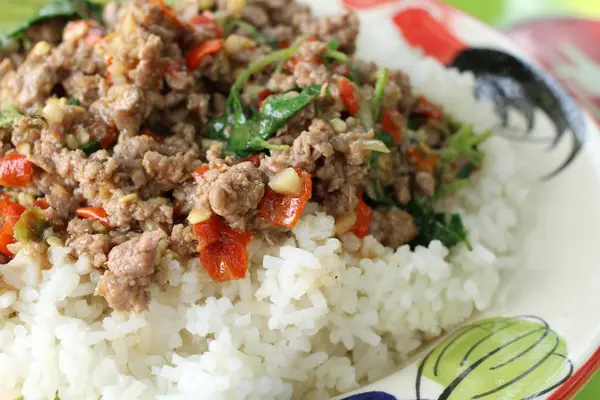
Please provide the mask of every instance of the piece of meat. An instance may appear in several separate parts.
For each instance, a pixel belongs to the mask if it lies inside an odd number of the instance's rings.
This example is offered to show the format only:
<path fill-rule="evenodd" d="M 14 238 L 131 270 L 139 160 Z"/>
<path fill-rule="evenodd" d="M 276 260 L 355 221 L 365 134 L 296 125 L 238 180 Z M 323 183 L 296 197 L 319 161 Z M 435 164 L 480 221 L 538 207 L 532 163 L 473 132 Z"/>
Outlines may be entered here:
<path fill-rule="evenodd" d="M 103 79 L 100 75 L 86 75 L 80 72 L 75 72 L 64 80 L 63 79 L 62 84 L 67 94 L 71 98 L 75 98 L 85 105 L 90 105 L 99 98 Z"/>
<path fill-rule="evenodd" d="M 418 171 L 415 176 L 415 186 L 418 192 L 422 195 L 426 197 L 433 197 L 436 191 L 436 182 L 435 178 L 431 173 L 423 171 Z"/>
<path fill-rule="evenodd" d="M 411 192 L 411 181 L 410 176 L 400 176 L 395 180 L 394 185 L 394 194 L 399 203 L 405 205 L 409 203 L 412 197 Z"/>
<path fill-rule="evenodd" d="M 8 71 L 0 82 L 0 104 L 3 108 L 12 104 L 17 106 L 22 109 L 27 109 L 35 106 L 42 107 L 49 96 L 53 88 L 60 79 L 58 74 L 57 67 L 51 63 L 48 56 L 52 50 L 49 46 L 47 51 L 38 46 L 38 50 L 29 53 L 24 63 L 20 65 L 16 71 Z"/>
<path fill-rule="evenodd" d="M 372 235 L 383 244 L 390 247 L 395 248 L 399 247 L 411 241 L 417 234 L 417 228 L 414 222 L 412 215 L 404 211 L 397 208 L 391 208 L 387 210 L 375 209 L 372 212 L 372 217 L 370 225 L 370 234 Z"/>
<path fill-rule="evenodd" d="M 335 16 L 316 18 L 309 13 L 300 13 L 293 16 L 292 22 L 299 30 L 303 34 L 313 36 L 326 43 L 331 40 L 337 40 L 339 43 L 339 49 L 346 52 L 353 52 L 355 48 L 355 43 L 359 28 L 359 23 L 357 15 L 353 12 L 344 12 L 343 14 Z"/>
<path fill-rule="evenodd" d="M 147 152 L 144 156 L 142 163 L 147 174 L 154 180 L 161 184 L 174 184 L 181 183 L 187 180 L 191 179 L 191 173 L 197 169 L 201 163 L 194 151 L 189 151 L 184 154 L 170 157 L 161 154 L 157 152 Z"/>
<path fill-rule="evenodd" d="M 358 204 L 357 192 L 355 186 L 351 185 L 344 185 L 341 189 L 327 194 L 323 199 L 323 203 L 329 215 L 338 216 L 348 212 L 354 210 Z"/>
<path fill-rule="evenodd" d="M 129 240 L 113 248 L 108 255 L 107 266 L 109 270 L 102 277 L 96 289 L 96 294 L 105 297 L 110 307 L 117 311 L 132 311 L 139 312 L 146 309 L 148 304 L 148 297 L 146 289 L 152 281 L 152 277 L 166 247 L 166 241 L 167 235 L 161 229 L 144 233 L 140 236 Z"/>
<path fill-rule="evenodd" d="M 85 234 L 93 234 L 97 232 L 96 225 L 98 222 L 92 219 L 73 218 L 69 222 L 67 226 L 67 231 L 70 236 L 74 238 L 81 236 Z"/>
<path fill-rule="evenodd" d="M 68 242 L 67 245 L 74 250 L 78 258 L 85 255 L 89 258 L 92 264 L 95 268 L 100 268 L 106 263 L 110 240 L 109 236 L 105 234 L 94 234 L 84 233 L 84 234 Z"/>
<path fill-rule="evenodd" d="M 129 201 L 122 201 L 126 194 L 115 191 L 112 198 L 107 201 L 99 198 L 98 205 L 103 207 L 109 218 L 111 227 L 130 229 L 134 222 L 138 222 L 149 223 L 153 225 L 160 224 L 173 224 L 173 206 L 158 202 L 141 200 L 140 198 Z"/>
<path fill-rule="evenodd" d="M 161 252 L 165 249 L 160 250 L 161 241 L 165 240 L 167 236 L 162 230 L 157 230 L 146 232 L 139 236 L 113 248 L 108 255 L 108 269 L 117 276 L 131 276 L 141 278 L 150 276 L 154 273 L 154 269 L 160 259 Z"/>
<path fill-rule="evenodd" d="M 194 234 L 192 226 L 188 225 L 177 224 L 173 227 L 170 238 L 171 239 L 170 246 L 171 250 L 177 253 L 182 256 L 186 257 L 198 253 L 198 240 L 195 234 Z"/>
<path fill-rule="evenodd" d="M 127 276 L 117 276 L 108 270 L 101 277 L 96 288 L 95 294 L 105 298 L 109 306 L 114 310 L 120 312 L 128 312 L 132 311 L 138 313 L 142 312 L 147 309 L 149 302 L 149 296 L 146 288 L 147 278 L 139 279 Z"/>
<path fill-rule="evenodd" d="M 272 173 L 276 173 L 288 167 L 299 168 L 311 173 L 316 169 L 317 164 L 317 160 L 323 157 L 332 157 L 334 150 L 330 140 L 335 134 L 331 126 L 321 119 L 314 119 L 307 131 L 302 132 L 294 141 L 290 149 L 279 151 L 272 151 L 272 156 L 266 158 L 263 168 Z"/>
<path fill-rule="evenodd" d="M 196 194 L 197 201 L 196 202 L 198 208 L 205 209 L 210 209 L 218 215 L 226 217 L 240 216 L 245 214 L 251 210 L 255 210 L 265 193 L 265 184 L 267 180 L 266 174 L 257 168 L 250 162 L 243 162 L 230 167 L 224 165 L 210 170 L 204 174 L 203 178 L 199 184 Z"/>

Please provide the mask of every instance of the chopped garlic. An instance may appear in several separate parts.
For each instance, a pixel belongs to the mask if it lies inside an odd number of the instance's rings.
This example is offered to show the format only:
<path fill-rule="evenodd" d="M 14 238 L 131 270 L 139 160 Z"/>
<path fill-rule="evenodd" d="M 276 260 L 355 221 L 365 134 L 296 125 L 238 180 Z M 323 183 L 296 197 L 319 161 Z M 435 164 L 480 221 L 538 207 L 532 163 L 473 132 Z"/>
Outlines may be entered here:
<path fill-rule="evenodd" d="M 123 22 L 121 27 L 123 32 L 127 35 L 131 35 L 135 32 L 135 28 L 136 26 L 135 21 L 131 12 L 129 13 L 128 13 Z"/>
<path fill-rule="evenodd" d="M 241 16 L 243 12 L 243 10 L 246 4 L 246 0 L 227 0 L 227 11 L 229 15 L 236 16 Z"/>
<path fill-rule="evenodd" d="M 223 46 L 223 47 L 227 54 L 232 55 L 237 53 L 242 50 L 254 48 L 257 44 L 253 40 L 241 35 L 232 34 L 227 37 Z"/>
<path fill-rule="evenodd" d="M 18 153 L 28 156 L 31 155 L 31 144 L 26 142 L 22 142 L 22 143 L 17 144 L 16 149 Z"/>
<path fill-rule="evenodd" d="M 212 214 L 210 210 L 202 209 L 193 209 L 188 216 L 187 219 L 190 224 L 195 224 L 203 222 L 207 220 L 211 217 Z"/>
<path fill-rule="evenodd" d="M 135 201 L 138 199 L 138 195 L 136 193 L 132 193 L 132 194 L 125 195 L 119 198 L 118 201 L 120 203 L 126 203 L 130 202 Z"/>
<path fill-rule="evenodd" d="M 355 224 L 357 220 L 357 216 L 355 212 L 351 211 L 338 217 L 335 222 L 335 234 L 340 235 L 346 233 L 352 229 Z"/>
<path fill-rule="evenodd" d="M 276 192 L 279 193 L 292 196 L 297 196 L 301 194 L 302 190 L 302 180 L 296 171 L 292 168 L 288 168 L 272 177 L 269 183 L 269 187 Z"/>
<path fill-rule="evenodd" d="M 198 2 L 198 6 L 200 10 L 207 10 L 212 8 L 215 4 L 215 0 L 199 0 Z"/>
<path fill-rule="evenodd" d="M 59 101 L 55 99 L 50 99 L 47 103 L 42 112 L 48 123 L 53 124 L 60 124 L 64 121 L 65 113 Z"/>
<path fill-rule="evenodd" d="M 77 139 L 77 137 L 71 134 L 68 134 L 65 139 L 66 141 L 67 147 L 72 150 L 79 148 L 79 142 Z"/>
<path fill-rule="evenodd" d="M 330 121 L 330 123 L 333 129 L 336 133 L 343 133 L 347 131 L 347 126 L 345 122 L 339 118 L 335 118 Z"/>
<path fill-rule="evenodd" d="M 50 53 L 51 49 L 51 46 L 45 41 L 39 41 L 34 47 L 31 51 L 34 54 L 40 57 L 42 57 Z"/>

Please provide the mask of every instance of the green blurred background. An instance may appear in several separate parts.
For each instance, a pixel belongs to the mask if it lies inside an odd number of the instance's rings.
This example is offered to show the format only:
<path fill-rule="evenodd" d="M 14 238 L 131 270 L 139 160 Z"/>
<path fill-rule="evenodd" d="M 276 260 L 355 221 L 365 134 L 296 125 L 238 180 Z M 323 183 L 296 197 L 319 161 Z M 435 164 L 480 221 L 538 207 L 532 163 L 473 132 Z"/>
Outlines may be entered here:
<path fill-rule="evenodd" d="M 544 17 L 562 15 L 590 17 L 600 18 L 600 0 L 441 0 L 473 15 L 489 24 L 501 29 L 509 28 L 513 24 L 520 21 Z M 600 372 L 584 387 L 582 392 L 577 396 L 575 400 L 600 400 Z"/>
<path fill-rule="evenodd" d="M 508 26 L 514 22 L 535 17 L 557 15 L 567 15 L 592 16 L 600 18 L 600 0 L 443 0 L 443 1 L 467 12 L 490 24 L 500 27 Z"/>

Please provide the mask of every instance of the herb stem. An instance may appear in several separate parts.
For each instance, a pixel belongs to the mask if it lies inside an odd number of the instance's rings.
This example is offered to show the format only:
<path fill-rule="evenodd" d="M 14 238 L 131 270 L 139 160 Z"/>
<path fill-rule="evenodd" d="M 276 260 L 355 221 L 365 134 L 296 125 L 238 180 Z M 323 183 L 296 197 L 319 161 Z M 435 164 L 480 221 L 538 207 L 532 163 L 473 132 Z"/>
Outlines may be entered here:
<path fill-rule="evenodd" d="M 378 76 L 375 87 L 373 96 L 371 100 L 371 107 L 374 121 L 378 120 L 386 86 L 389 78 L 389 72 L 387 68 L 383 67 L 379 69 L 377 74 Z"/>
<path fill-rule="evenodd" d="M 238 76 L 231 88 L 231 94 L 240 92 L 243 86 L 250 78 L 254 74 L 260 71 L 273 63 L 284 61 L 294 56 L 298 53 L 300 46 L 306 39 L 306 37 L 302 37 L 294 42 L 289 48 L 273 52 L 251 65 Z"/>
<path fill-rule="evenodd" d="M 328 50 L 324 53 L 324 57 L 333 59 L 334 60 L 344 64 L 348 64 L 349 63 L 349 59 L 347 55 L 339 51 L 331 49 L 326 49 Z"/>

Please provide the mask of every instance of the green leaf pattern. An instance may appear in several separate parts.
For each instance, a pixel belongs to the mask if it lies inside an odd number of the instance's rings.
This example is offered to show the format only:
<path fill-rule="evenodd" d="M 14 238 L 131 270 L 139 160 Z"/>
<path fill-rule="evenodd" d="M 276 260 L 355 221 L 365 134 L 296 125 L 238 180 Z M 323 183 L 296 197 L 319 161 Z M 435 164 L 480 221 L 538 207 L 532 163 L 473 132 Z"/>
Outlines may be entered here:
<path fill-rule="evenodd" d="M 503 317 L 484 319 L 473 324 L 464 326 L 451 334 L 419 363 L 416 385 L 417 399 L 421 399 L 421 384 L 424 376 L 442 385 L 445 388 L 437 400 L 458 400 L 473 399 L 496 400 L 516 400 L 533 399 L 551 391 L 566 381 L 573 371 L 573 365 L 567 357 L 567 347 L 563 339 L 554 332 L 546 322 L 536 317 L 527 316 L 510 318 Z"/>

